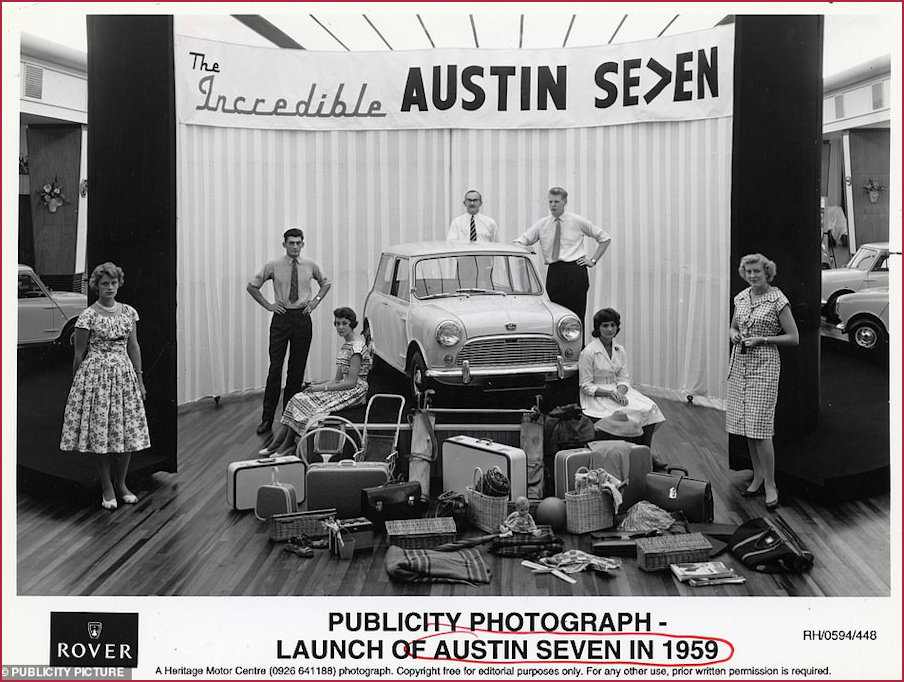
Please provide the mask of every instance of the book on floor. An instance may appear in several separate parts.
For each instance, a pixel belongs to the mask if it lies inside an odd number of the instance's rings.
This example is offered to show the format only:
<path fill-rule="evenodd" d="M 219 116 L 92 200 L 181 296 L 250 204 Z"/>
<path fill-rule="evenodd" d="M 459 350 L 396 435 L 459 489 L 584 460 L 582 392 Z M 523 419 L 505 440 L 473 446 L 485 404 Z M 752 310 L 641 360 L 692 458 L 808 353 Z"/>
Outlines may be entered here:
<path fill-rule="evenodd" d="M 711 562 L 703 562 L 681 563 L 671 564 L 670 568 L 679 581 L 685 582 L 691 579 L 710 579 L 719 578 L 736 577 L 737 575 L 734 570 L 728 567 L 722 561 L 713 561 Z"/>

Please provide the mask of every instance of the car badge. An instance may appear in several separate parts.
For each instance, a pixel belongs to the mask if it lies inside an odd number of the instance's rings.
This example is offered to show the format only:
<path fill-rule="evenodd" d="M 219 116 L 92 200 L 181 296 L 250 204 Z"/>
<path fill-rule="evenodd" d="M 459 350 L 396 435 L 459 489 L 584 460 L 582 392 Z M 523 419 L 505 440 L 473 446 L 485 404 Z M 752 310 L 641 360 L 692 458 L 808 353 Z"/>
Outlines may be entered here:
<path fill-rule="evenodd" d="M 515 323 L 511 322 L 507 323 L 506 323 L 505 327 L 507 331 L 512 331 L 516 330 L 517 326 Z"/>
<path fill-rule="evenodd" d="M 96 640 L 100 637 L 102 630 L 103 626 L 101 622 L 91 621 L 87 625 L 88 634 L 92 640 Z"/>

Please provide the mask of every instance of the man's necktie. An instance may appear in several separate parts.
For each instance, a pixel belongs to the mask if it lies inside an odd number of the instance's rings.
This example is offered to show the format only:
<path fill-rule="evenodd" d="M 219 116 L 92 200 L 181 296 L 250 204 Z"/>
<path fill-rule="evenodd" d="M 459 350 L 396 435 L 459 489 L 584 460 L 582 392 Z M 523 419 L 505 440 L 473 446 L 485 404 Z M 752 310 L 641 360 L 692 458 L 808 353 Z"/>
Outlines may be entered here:
<path fill-rule="evenodd" d="M 477 232 L 475 222 L 475 217 L 471 214 L 470 221 L 470 242 L 477 242 Z"/>
<path fill-rule="evenodd" d="M 557 217 L 555 220 L 555 230 L 553 243 L 551 257 L 551 262 L 557 262 L 559 258 L 561 242 L 561 219 Z"/>
<path fill-rule="evenodd" d="M 290 282 L 289 301 L 293 303 L 297 301 L 299 297 L 298 288 L 298 263 L 297 259 L 292 259 L 292 265 Z"/>

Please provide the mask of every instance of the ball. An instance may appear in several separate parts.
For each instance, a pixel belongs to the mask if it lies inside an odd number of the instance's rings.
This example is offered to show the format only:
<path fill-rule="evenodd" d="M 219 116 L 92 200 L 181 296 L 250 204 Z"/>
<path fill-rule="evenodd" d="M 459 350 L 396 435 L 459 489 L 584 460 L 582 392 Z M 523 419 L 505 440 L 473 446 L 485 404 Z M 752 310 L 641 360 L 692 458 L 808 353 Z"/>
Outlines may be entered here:
<path fill-rule="evenodd" d="M 537 507 L 534 515 L 537 523 L 551 526 L 554 531 L 563 530 L 566 525 L 566 508 L 564 500 L 557 497 L 547 497 L 540 502 Z"/>

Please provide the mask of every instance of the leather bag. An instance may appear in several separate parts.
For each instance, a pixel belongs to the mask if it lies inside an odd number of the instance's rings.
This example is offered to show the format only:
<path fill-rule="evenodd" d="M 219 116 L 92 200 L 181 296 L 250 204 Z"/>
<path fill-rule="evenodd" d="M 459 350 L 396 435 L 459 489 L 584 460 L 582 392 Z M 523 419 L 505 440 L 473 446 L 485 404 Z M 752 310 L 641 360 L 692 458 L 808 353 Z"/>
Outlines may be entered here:
<path fill-rule="evenodd" d="M 527 498 L 541 500 L 545 495 L 545 479 L 543 449 L 544 416 L 535 409 L 523 415 L 520 427 L 520 447 L 525 452 L 527 468 Z"/>
<path fill-rule="evenodd" d="M 679 467 L 670 467 L 667 473 L 652 472 L 646 475 L 646 500 L 669 512 L 682 511 L 689 522 L 700 523 L 712 523 L 714 516 L 711 484 L 707 481 L 691 478 L 687 470 Z"/>
<path fill-rule="evenodd" d="M 416 409 L 409 417 L 412 431 L 409 460 L 408 480 L 420 483 L 422 500 L 425 504 L 429 501 L 431 468 L 437 457 L 438 447 L 434 428 L 436 416 L 425 409 Z"/>
<path fill-rule="evenodd" d="M 389 483 L 377 487 L 365 488 L 361 490 L 361 502 L 362 516 L 370 520 L 373 524 L 375 532 L 381 532 L 385 530 L 385 521 L 390 520 L 395 520 L 421 518 L 424 507 L 421 494 L 421 487 L 419 482 L 409 482 Z"/>
<path fill-rule="evenodd" d="M 814 557 L 791 527 L 777 514 L 774 518 L 758 518 L 752 519 L 739 526 L 729 541 L 730 550 L 746 567 L 759 572 L 770 573 L 799 573 L 809 570 L 814 562 Z"/>

